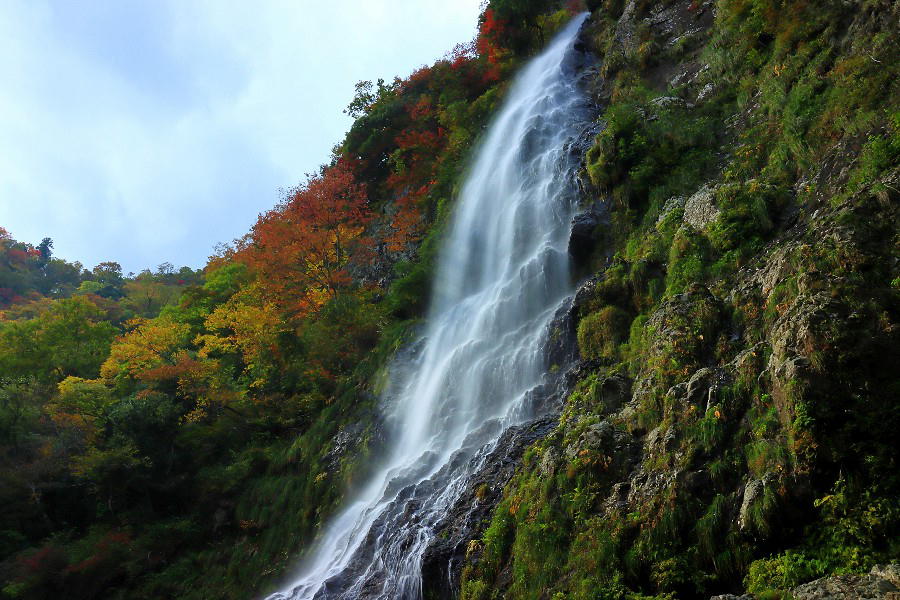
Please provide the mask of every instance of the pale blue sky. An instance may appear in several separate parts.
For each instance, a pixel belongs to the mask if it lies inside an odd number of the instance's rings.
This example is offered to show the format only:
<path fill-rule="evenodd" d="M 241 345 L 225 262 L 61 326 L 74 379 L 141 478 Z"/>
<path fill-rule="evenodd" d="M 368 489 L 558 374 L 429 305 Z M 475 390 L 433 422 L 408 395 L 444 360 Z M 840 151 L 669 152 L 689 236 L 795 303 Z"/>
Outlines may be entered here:
<path fill-rule="evenodd" d="M 154 267 L 164 261 L 201 267 L 217 242 L 229 241 L 247 232 L 258 214 L 277 202 L 279 188 L 292 186 L 325 161 L 351 123 L 341 110 L 351 101 L 357 80 L 404 76 L 474 36 L 480 0 L 297 0 L 240 2 L 221 0 L 4 0 L 0 5 L 0 222 L 19 240 L 36 243 L 46 236 L 54 238 L 56 255 L 91 266 L 103 260 L 119 260 L 126 272 Z"/>

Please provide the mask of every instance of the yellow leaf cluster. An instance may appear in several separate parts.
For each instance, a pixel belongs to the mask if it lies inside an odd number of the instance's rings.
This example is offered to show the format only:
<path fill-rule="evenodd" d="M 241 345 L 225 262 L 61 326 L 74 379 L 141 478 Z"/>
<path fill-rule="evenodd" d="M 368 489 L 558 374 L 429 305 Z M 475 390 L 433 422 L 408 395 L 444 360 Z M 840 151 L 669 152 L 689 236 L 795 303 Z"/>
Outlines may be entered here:
<path fill-rule="evenodd" d="M 246 366 L 251 369 L 255 366 L 271 361 L 276 348 L 278 335 L 286 329 L 277 308 L 273 303 L 264 300 L 257 285 L 253 285 L 237 293 L 225 303 L 217 307 L 206 319 L 205 326 L 211 333 L 198 335 L 193 342 L 198 346 L 198 357 L 205 359 L 224 353 L 239 353 Z"/>
<path fill-rule="evenodd" d="M 149 320 L 143 319 L 135 319 L 129 322 L 130 331 L 113 343 L 109 356 L 101 368 L 101 376 L 105 379 L 113 379 L 121 375 L 136 377 L 143 372 L 167 364 L 174 364 L 178 352 L 186 345 L 189 335 L 189 326 L 164 317 Z"/>

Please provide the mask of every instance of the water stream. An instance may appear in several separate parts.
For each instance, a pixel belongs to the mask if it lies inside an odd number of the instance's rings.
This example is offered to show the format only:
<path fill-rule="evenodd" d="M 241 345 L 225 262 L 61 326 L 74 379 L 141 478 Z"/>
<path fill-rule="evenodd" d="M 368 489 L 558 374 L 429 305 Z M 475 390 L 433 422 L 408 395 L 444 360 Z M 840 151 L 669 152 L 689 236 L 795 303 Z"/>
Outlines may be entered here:
<path fill-rule="evenodd" d="M 422 592 L 422 557 L 438 523 L 464 490 L 505 429 L 534 417 L 526 396 L 547 378 L 548 326 L 560 304 L 572 293 L 568 248 L 571 224 L 577 201 L 576 173 L 580 156 L 572 148 L 590 125 L 591 112 L 577 81 L 580 53 L 574 48 L 584 14 L 567 25 L 540 55 L 531 60 L 513 82 L 503 106 L 476 151 L 439 259 L 432 302 L 423 339 L 416 352 L 394 363 L 385 402 L 392 434 L 383 464 L 324 530 L 297 580 L 269 600 L 318 600 L 374 598 L 419 600 Z"/>

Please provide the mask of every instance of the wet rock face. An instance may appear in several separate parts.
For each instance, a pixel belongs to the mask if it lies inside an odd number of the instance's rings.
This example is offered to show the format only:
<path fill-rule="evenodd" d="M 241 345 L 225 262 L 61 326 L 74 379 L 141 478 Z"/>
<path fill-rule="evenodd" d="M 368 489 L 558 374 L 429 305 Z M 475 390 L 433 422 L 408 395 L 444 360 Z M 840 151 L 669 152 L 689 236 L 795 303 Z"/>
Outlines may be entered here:
<path fill-rule="evenodd" d="M 695 48 L 703 43 L 715 18 L 716 7 L 714 0 L 683 0 L 672 2 L 647 4 L 630 0 L 625 2 L 613 33 L 613 38 L 607 61 L 614 62 L 635 56 L 640 51 L 643 40 L 641 32 L 649 32 L 659 51 L 668 50 L 677 47 Z M 670 89 L 694 82 L 701 71 L 709 67 L 689 58 L 681 62 L 663 60 L 647 70 L 647 79 L 658 87 L 664 90 L 668 81 Z"/>
<path fill-rule="evenodd" d="M 371 253 L 365 255 L 364 259 L 351 261 L 348 265 L 348 270 L 355 282 L 361 285 L 373 284 L 386 289 L 397 276 L 394 267 L 398 262 L 414 260 L 418 250 L 419 242 L 407 244 L 399 251 L 390 249 L 387 243 L 383 241 L 391 235 L 393 230 L 391 224 L 399 208 L 396 197 L 392 201 L 384 203 L 369 229 L 369 233 L 373 240 L 380 240 L 370 248 Z"/>
<path fill-rule="evenodd" d="M 566 457 L 571 460 L 577 457 L 582 451 L 597 451 L 608 450 L 614 443 L 615 430 L 610 423 L 606 421 L 589 426 L 581 435 L 577 441 L 566 447 L 565 452 Z"/>
<path fill-rule="evenodd" d="M 555 478 L 583 453 L 606 455 L 618 445 L 635 449 L 636 460 L 595 479 L 599 493 L 594 507 L 603 518 L 616 519 L 627 527 L 629 515 L 652 514 L 672 498 L 683 507 L 699 501 L 702 510 L 686 508 L 684 546 L 695 542 L 694 520 L 714 505 L 722 530 L 766 556 L 778 548 L 795 547 L 812 512 L 813 499 L 829 492 L 810 473 L 835 439 L 819 439 L 804 421 L 808 412 L 843 426 L 849 398 L 867 399 L 872 392 L 868 381 L 882 381 L 861 372 L 883 363 L 874 351 L 862 350 L 877 334 L 881 350 L 896 340 L 896 319 L 885 312 L 883 329 L 863 326 L 865 306 L 883 306 L 869 294 L 882 293 L 881 282 L 871 291 L 854 289 L 853 276 L 882 269 L 889 254 L 877 227 L 868 225 L 874 215 L 897 214 L 883 208 L 848 211 L 829 202 L 843 189 L 858 154 L 838 149 L 790 190 L 767 187 L 764 179 L 717 185 L 718 177 L 666 200 L 656 220 L 657 232 L 719 243 L 738 216 L 734 199 L 744 202 L 757 185 L 768 208 L 759 225 L 763 242 L 730 265 L 727 276 L 697 275 L 710 286 L 695 285 L 676 297 L 668 294 L 640 309 L 642 334 L 628 349 L 626 372 L 635 379 L 620 393 L 610 381 L 610 402 L 598 402 L 596 391 L 614 370 L 606 361 L 587 362 L 560 429 L 541 444 L 540 453 L 523 469 L 532 482 Z M 678 65 L 649 66 L 650 80 L 672 82 L 654 89 L 668 94 L 645 104 L 641 117 L 651 119 L 669 107 L 698 114 L 728 88 L 722 81 L 707 82 L 705 58 L 693 51 L 707 33 L 696 30 L 715 15 L 711 1 L 648 3 L 625 0 L 614 4 L 622 11 L 616 25 L 606 28 L 596 43 L 612 45 L 606 62 L 637 51 L 644 37 L 662 46 L 681 40 L 687 59 Z M 900 598 L 899 567 L 895 564 L 867 574 L 825 578 L 795 588 L 793 598 Z M 577 315 L 584 318 L 608 305 L 625 306 L 641 294 L 611 286 L 619 269 L 594 274 L 572 301 Z M 586 213 L 575 220 L 570 246 L 571 256 L 590 256 L 597 219 Z M 500 598 L 510 584 L 512 569 L 496 559 L 481 580 Z M 724 136 L 744 131 L 758 106 L 751 102 L 722 125 Z M 752 594 L 740 595 L 743 573 L 708 590 L 732 590 L 720 600 L 753 600 Z M 624 270 L 641 275 L 638 252 Z M 895 190 L 877 201 L 883 204 L 896 200 Z M 705 249 L 698 243 L 697 259 L 706 261 Z M 900 176 L 886 181 L 900 190 Z M 867 434 L 846 429 L 856 440 Z M 724 532 L 716 540 L 730 546 Z"/>
<path fill-rule="evenodd" d="M 596 232 L 597 228 L 602 222 L 599 214 L 593 211 L 588 211 L 575 216 L 573 220 L 569 244 L 569 252 L 576 264 L 581 264 L 590 257 L 595 247 L 597 240 Z"/>
<path fill-rule="evenodd" d="M 423 555 L 422 568 L 423 598 L 449 600 L 458 597 L 462 566 L 476 548 L 470 545 L 482 535 L 506 485 L 514 474 L 526 449 L 555 429 L 563 400 L 571 390 L 583 364 L 578 362 L 575 335 L 575 323 L 579 305 L 577 301 L 594 282 L 585 282 L 572 300 L 562 305 L 549 326 L 547 357 L 551 370 L 544 384 L 533 390 L 524 400 L 525 406 L 535 414 L 544 415 L 526 424 L 510 428 L 502 436 L 480 470 L 470 479 L 464 492 L 436 529 L 436 534 Z M 630 395 L 630 382 L 622 377 L 614 377 L 604 384 L 603 392 L 611 406 L 618 406 Z M 607 445 L 611 454 L 624 445 L 621 432 L 593 432 L 589 443 Z M 562 459 L 554 452 L 542 457 L 541 468 L 551 472 L 557 468 Z M 619 453 L 623 458 L 631 454 Z"/>
<path fill-rule="evenodd" d="M 366 428 L 361 421 L 341 428 L 337 435 L 333 438 L 332 447 L 326 456 L 327 463 L 330 470 L 336 470 L 339 466 L 341 458 L 349 453 L 350 449 L 357 446 L 361 441 L 361 436 Z"/>
<path fill-rule="evenodd" d="M 376 454 L 382 451 L 386 440 L 386 424 L 382 413 L 376 410 L 372 410 L 363 415 L 357 422 L 343 426 L 333 439 L 332 446 L 325 458 L 328 472 L 339 472 L 343 461 L 352 460 L 356 454 L 363 451 Z"/>
<path fill-rule="evenodd" d="M 888 581 L 900 589 L 900 564 L 896 563 L 883 565 L 877 565 L 872 568 L 870 572 L 871 574 L 886 580 Z"/>
<path fill-rule="evenodd" d="M 469 552 L 469 541 L 480 537 L 489 521 L 494 508 L 500 499 L 503 489 L 519 465 L 524 451 L 536 441 L 549 433 L 556 425 L 556 416 L 546 416 L 521 426 L 513 427 L 505 432 L 483 467 L 470 481 L 465 492 L 451 509 L 437 529 L 437 534 L 424 553 L 422 565 L 423 597 L 430 599 L 450 600 L 457 597 L 462 566 Z"/>
<path fill-rule="evenodd" d="M 593 203 L 584 210 L 573 217 L 568 247 L 568 252 L 572 259 L 576 272 L 589 266 L 590 259 L 595 256 L 600 255 L 608 258 L 612 256 L 613 250 L 609 243 L 607 233 L 610 222 L 609 203 L 608 199 L 602 199 Z"/>
<path fill-rule="evenodd" d="M 681 403 L 688 403 L 703 407 L 704 411 L 709 409 L 719 398 L 719 391 L 729 383 L 731 379 L 724 369 L 703 367 L 694 372 L 688 381 L 676 385 L 668 390 L 667 395 L 677 400 Z"/>
<path fill-rule="evenodd" d="M 669 216 L 677 210 L 683 210 L 686 203 L 686 198 L 682 196 L 673 196 L 666 201 L 661 211 L 657 221 L 657 227 L 658 229 Z"/>
<path fill-rule="evenodd" d="M 576 337 L 576 308 L 573 302 L 568 302 L 559 308 L 550 325 L 550 332 L 548 338 L 547 358 L 552 369 L 555 364 L 556 368 L 571 365 L 576 359 L 577 352 Z"/>
<path fill-rule="evenodd" d="M 625 377 L 620 375 L 613 375 L 603 379 L 600 383 L 598 390 L 599 398 L 605 412 L 609 413 L 613 413 L 621 409 L 624 404 L 631 398 L 631 381 Z"/>
<path fill-rule="evenodd" d="M 553 465 L 554 469 L 585 457 L 591 460 L 598 459 L 607 475 L 612 480 L 625 478 L 635 467 L 639 461 L 640 451 L 640 443 L 624 430 L 615 427 L 607 421 L 601 421 L 585 428 L 578 437 L 566 446 L 563 453 L 564 457 L 553 456 L 557 462 Z M 549 457 L 545 455 L 545 460 Z"/>
<path fill-rule="evenodd" d="M 624 56 L 633 52 L 636 46 L 635 33 L 637 26 L 635 15 L 636 11 L 636 4 L 635 0 L 629 0 L 624 9 L 620 17 L 614 33 L 614 40 L 616 47 L 617 45 Z"/>

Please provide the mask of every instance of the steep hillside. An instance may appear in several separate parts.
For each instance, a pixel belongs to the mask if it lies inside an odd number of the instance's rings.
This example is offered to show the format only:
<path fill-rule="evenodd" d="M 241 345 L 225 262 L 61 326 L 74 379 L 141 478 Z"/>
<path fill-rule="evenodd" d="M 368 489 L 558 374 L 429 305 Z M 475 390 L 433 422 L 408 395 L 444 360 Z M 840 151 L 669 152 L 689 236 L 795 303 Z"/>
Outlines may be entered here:
<path fill-rule="evenodd" d="M 477 41 L 460 45 L 442 59 L 394 82 L 361 82 L 347 111 L 356 121 L 327 164 L 291 190 L 241 239 L 219 250 L 199 277 L 171 281 L 170 269 L 126 279 L 114 262 L 89 270 L 50 257 L 49 240 L 37 247 L 17 242 L 0 229 L 0 308 L 7 308 L 0 323 L 0 490 L 6 509 L 0 519 L 0 592 L 8 598 L 247 598 L 271 587 L 294 567 L 348 488 L 361 479 L 384 437 L 377 397 L 384 385 L 386 363 L 416 328 L 426 308 L 433 257 L 470 148 L 488 120 L 520 59 L 506 43 L 531 44 L 569 19 L 570 11 L 527 11 L 528 23 L 502 25 L 487 14 Z"/>
<path fill-rule="evenodd" d="M 586 209 L 596 214 L 592 256 L 581 263 L 586 277 L 572 308 L 582 360 L 555 430 L 529 449 L 484 532 L 468 544 L 462 598 L 542 598 L 699 597 L 745 590 L 767 597 L 829 573 L 865 572 L 878 562 L 896 560 L 900 551 L 897 455 L 891 440 L 900 422 L 898 398 L 898 202 L 900 198 L 897 9 L 896 3 L 605 2 L 595 8 L 585 40 L 601 58 L 595 85 L 604 128 L 586 157 Z"/>

